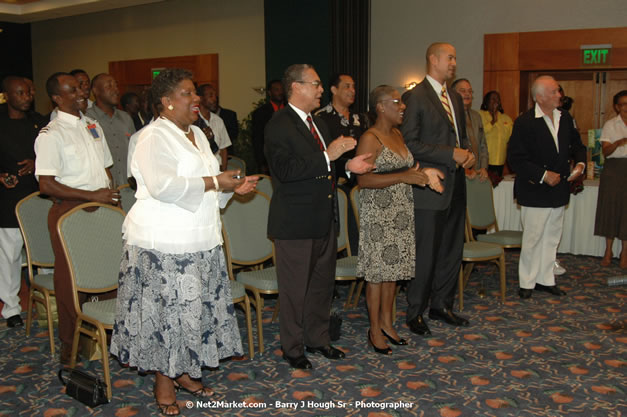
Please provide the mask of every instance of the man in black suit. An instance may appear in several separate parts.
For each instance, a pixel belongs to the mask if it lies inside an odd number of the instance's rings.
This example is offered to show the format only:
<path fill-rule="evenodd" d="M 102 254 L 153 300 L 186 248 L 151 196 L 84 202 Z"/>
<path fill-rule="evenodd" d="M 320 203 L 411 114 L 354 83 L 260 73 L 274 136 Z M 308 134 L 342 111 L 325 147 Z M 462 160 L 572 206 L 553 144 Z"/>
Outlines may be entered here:
<path fill-rule="evenodd" d="M 566 293 L 556 286 L 553 268 L 562 231 L 564 208 L 569 202 L 570 191 L 569 182 L 575 180 L 585 171 L 586 149 L 569 113 L 558 109 L 560 102 L 559 85 L 551 76 L 541 76 L 534 81 L 531 91 L 532 97 L 536 103 L 534 107 L 516 119 L 508 146 L 508 163 L 516 175 L 514 186 L 514 196 L 521 207 L 521 222 L 523 226 L 522 246 L 519 263 L 519 296 L 524 299 L 530 299 L 533 289 L 560 296 Z M 575 160 L 576 164 L 571 173 L 569 159 Z"/>
<path fill-rule="evenodd" d="M 266 103 L 257 108 L 252 114 L 252 138 L 254 154 L 258 169 L 258 172 L 265 174 L 269 172 L 267 162 L 264 153 L 264 130 L 266 125 L 270 120 L 276 111 L 284 108 L 284 90 L 281 81 L 276 79 L 268 82 L 266 89 L 268 99 Z"/>
<path fill-rule="evenodd" d="M 408 304 L 407 323 L 412 332 L 422 335 L 432 334 L 422 316 L 430 300 L 429 319 L 442 320 L 451 325 L 468 325 L 468 321 L 452 312 L 455 290 L 462 259 L 466 202 L 464 169 L 473 165 L 475 158 L 469 150 L 462 99 L 454 90 L 446 88 L 446 82 L 453 79 L 456 67 L 456 51 L 452 45 L 445 43 L 434 43 L 427 49 L 427 77 L 413 89 L 407 99 L 405 115 L 401 128 L 406 144 L 421 167 L 434 167 L 442 172 L 444 191 L 440 194 L 428 188 L 413 187 L 415 211 L 416 258 L 416 275 L 409 285 L 407 293 Z"/>
<path fill-rule="evenodd" d="M 304 64 L 295 64 L 286 69 L 283 82 L 289 100 L 284 109 L 277 111 L 265 130 L 265 151 L 274 186 L 268 222 L 268 236 L 274 240 L 276 253 L 280 309 L 280 336 L 284 359 L 293 367 L 303 369 L 313 367 L 303 352 L 319 353 L 330 359 L 344 359 L 344 353 L 330 345 L 329 322 L 334 282 L 337 251 L 336 184 L 336 159 L 356 146 L 355 138 L 342 136 L 332 141 L 324 121 L 310 113 L 319 106 L 323 88 L 314 67 Z M 370 154 L 348 160 L 345 167 L 351 172 L 359 174 L 372 170 L 372 165 L 364 161 Z"/>

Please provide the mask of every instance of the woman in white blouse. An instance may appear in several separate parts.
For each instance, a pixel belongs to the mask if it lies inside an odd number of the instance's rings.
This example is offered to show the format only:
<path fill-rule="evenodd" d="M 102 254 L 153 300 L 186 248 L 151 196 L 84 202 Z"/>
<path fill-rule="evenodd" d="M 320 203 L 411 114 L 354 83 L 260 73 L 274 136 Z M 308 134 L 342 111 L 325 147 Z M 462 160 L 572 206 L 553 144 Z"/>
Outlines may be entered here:
<path fill-rule="evenodd" d="M 622 240 L 622 245 L 619 264 L 621 268 L 627 269 L 627 191 L 627 131 L 627 90 L 622 90 L 614 96 L 613 103 L 618 116 L 607 121 L 603 128 L 600 140 L 605 161 L 603 170 L 601 174 L 595 223 L 595 235 L 606 237 L 606 247 L 604 256 L 601 262 L 601 266 L 610 266 L 612 258 L 612 246 L 614 238 Z"/>
<path fill-rule="evenodd" d="M 212 396 L 214 391 L 201 383 L 201 367 L 217 367 L 221 358 L 241 355 L 242 348 L 228 281 L 227 267 L 222 249 L 219 208 L 224 206 L 234 191 L 241 195 L 255 189 L 257 177 L 236 178 L 238 171 L 219 172 L 219 166 L 202 131 L 191 124 L 198 118 L 199 100 L 189 72 L 181 69 L 169 69 L 161 72 L 152 83 L 153 96 L 162 106 L 160 117 L 142 131 L 132 158 L 131 171 L 137 182 L 136 202 L 128 214 L 123 226 L 125 245 L 121 265 L 116 316 L 110 350 L 122 362 L 143 371 L 155 371 L 154 395 L 160 412 L 165 415 L 180 414 L 175 391 L 181 389 L 201 398 Z"/>

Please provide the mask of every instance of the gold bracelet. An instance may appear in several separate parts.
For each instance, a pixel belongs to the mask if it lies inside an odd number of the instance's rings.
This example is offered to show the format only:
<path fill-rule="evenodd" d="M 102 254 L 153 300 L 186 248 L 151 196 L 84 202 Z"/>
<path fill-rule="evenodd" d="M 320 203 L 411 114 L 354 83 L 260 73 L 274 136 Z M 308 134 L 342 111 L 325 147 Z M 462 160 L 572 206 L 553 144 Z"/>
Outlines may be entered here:
<path fill-rule="evenodd" d="M 211 178 L 212 178 L 214 185 L 215 191 L 220 191 L 219 188 L 219 184 L 216 176 L 212 176 Z"/>

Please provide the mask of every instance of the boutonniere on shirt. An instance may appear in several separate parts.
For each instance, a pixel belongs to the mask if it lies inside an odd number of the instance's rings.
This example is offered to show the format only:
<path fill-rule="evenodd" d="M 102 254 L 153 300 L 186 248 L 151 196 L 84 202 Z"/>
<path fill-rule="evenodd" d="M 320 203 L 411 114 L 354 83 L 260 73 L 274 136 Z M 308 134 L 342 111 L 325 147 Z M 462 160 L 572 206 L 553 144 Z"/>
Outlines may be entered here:
<path fill-rule="evenodd" d="M 94 139 L 98 139 L 100 138 L 98 132 L 96 128 L 96 124 L 92 123 L 93 124 L 88 124 L 87 127 L 88 130 Z"/>
<path fill-rule="evenodd" d="M 360 123 L 358 114 L 353 114 L 353 125 L 356 126 L 360 126 Z"/>

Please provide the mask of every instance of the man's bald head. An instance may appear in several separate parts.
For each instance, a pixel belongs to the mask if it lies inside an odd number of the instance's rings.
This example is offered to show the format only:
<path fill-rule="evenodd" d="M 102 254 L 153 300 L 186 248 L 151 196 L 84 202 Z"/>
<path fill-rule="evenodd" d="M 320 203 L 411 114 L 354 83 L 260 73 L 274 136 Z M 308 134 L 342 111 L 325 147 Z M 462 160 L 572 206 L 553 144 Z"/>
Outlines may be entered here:
<path fill-rule="evenodd" d="M 455 75 L 456 65 L 456 50 L 450 43 L 438 42 L 430 45 L 427 50 L 426 54 L 427 66 L 427 74 L 429 75 L 441 84 L 443 84 L 447 81 L 453 79 Z"/>

